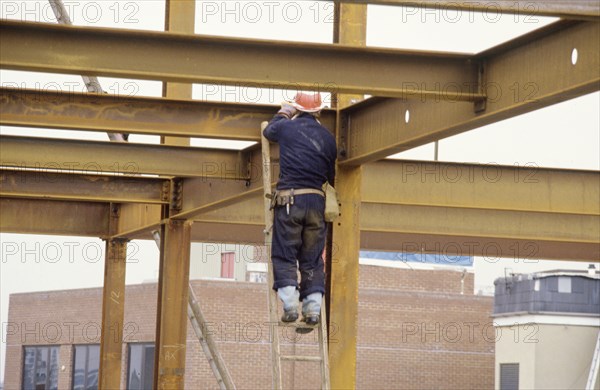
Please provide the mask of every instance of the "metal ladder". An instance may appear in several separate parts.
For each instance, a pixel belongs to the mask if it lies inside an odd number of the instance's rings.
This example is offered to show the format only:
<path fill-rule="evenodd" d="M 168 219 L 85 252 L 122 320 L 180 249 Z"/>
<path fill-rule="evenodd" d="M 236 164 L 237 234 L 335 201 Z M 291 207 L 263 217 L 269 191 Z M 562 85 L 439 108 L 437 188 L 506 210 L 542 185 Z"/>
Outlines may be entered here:
<path fill-rule="evenodd" d="M 267 127 L 268 122 L 261 123 L 261 137 L 263 173 L 264 204 L 265 218 L 265 244 L 268 261 L 268 278 L 267 282 L 268 294 L 269 315 L 272 333 L 271 340 L 271 350 L 273 374 L 273 388 L 277 390 L 282 390 L 281 361 L 302 361 L 319 362 L 321 370 L 321 385 L 322 389 L 330 390 L 329 365 L 328 356 L 326 314 L 325 300 L 322 301 L 320 322 L 318 325 L 312 326 L 297 322 L 293 323 L 285 323 L 280 321 L 278 310 L 278 298 L 276 293 L 273 289 L 274 277 L 271 259 L 271 253 L 273 218 L 273 212 L 270 208 L 270 201 L 267 196 L 271 196 L 271 169 L 270 148 L 269 141 L 262 135 L 262 131 Z M 317 329 L 318 333 L 319 352 L 319 356 L 281 355 L 279 335 L 279 327 L 290 327 L 310 329 Z"/>
<path fill-rule="evenodd" d="M 591 364 L 587 382 L 586 386 L 586 390 L 593 390 L 596 382 L 597 382 L 598 372 L 600 369 L 600 330 L 598 333 L 597 341 L 593 357 Z"/>

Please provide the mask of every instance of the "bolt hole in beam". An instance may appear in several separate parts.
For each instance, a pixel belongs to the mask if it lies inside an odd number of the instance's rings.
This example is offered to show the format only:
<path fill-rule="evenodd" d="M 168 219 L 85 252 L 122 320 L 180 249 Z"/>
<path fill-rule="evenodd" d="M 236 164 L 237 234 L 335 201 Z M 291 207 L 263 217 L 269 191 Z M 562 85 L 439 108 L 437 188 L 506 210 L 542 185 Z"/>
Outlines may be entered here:
<path fill-rule="evenodd" d="M 572 65 L 576 65 L 578 60 L 578 52 L 577 48 L 573 48 L 571 55 L 571 61 Z"/>
<path fill-rule="evenodd" d="M 405 112 L 405 123 L 408 124 L 410 120 L 410 111 L 407 109 Z"/>

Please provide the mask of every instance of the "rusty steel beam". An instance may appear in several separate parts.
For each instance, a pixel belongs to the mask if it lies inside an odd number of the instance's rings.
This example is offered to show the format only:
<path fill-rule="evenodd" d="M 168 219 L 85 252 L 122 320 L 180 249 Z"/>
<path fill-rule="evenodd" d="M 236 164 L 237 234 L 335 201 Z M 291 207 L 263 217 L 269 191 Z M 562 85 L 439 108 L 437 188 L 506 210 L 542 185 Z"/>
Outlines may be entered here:
<path fill-rule="evenodd" d="M 0 88 L 0 125 L 90 131 L 157 135 L 175 137 L 195 137 L 253 141 L 259 142 L 259 133 L 256 129 L 262 121 L 269 120 L 277 110 L 276 106 L 259 104 L 226 103 L 160 98 L 119 96 L 107 94 L 103 95 L 82 93 L 12 88 Z M 335 110 L 326 109 L 322 111 L 321 122 L 330 129 L 335 129 Z"/>
<path fill-rule="evenodd" d="M 69 174 L 47 171 L 0 169 L 0 197 L 21 198 L 32 198 L 52 200 L 70 200 L 96 202 L 135 203 L 160 204 L 168 203 L 170 181 L 158 178 L 122 176 Z"/>
<path fill-rule="evenodd" d="M 330 380 L 332 389 L 356 388 L 356 376 L 358 321 L 359 262 L 360 244 L 361 185 L 363 172 L 361 167 L 341 167 L 337 165 L 335 183 L 329 183 L 336 187 L 339 195 L 340 216 L 329 227 L 333 230 L 329 235 L 331 243 L 327 250 L 332 252 L 329 256 L 326 303 L 328 310 L 328 330 L 332 329 L 331 324 L 343 324 L 339 328 L 339 338 L 337 343 L 328 343 Z M 360 4 L 336 4 L 335 9 L 334 38 L 334 43 L 359 48 L 366 46 L 367 34 L 367 6 Z M 351 103 L 353 98 L 360 100 L 361 96 L 339 94 L 338 99 L 338 108 L 344 107 Z M 341 133 L 338 119 L 336 131 L 336 144 L 341 144 Z"/>
<path fill-rule="evenodd" d="M 161 238 L 157 317 L 156 347 L 154 368 L 156 389 L 182 389 L 184 385 L 187 330 L 187 312 L 190 252 L 191 243 L 190 239 L 191 223 L 184 221 L 170 220 L 161 226 Z"/>
<path fill-rule="evenodd" d="M 123 333 L 125 300 L 125 284 L 126 262 L 127 240 L 123 239 L 106 240 L 104 275 L 102 310 L 102 320 L 100 350 L 100 360 L 98 378 L 98 389 L 116 389 L 120 387 L 122 359 Z M 112 220 L 116 218 L 113 213 Z"/>
<path fill-rule="evenodd" d="M 241 158 L 247 169 L 245 179 L 241 181 L 225 180 L 221 178 L 186 178 L 181 182 L 183 190 L 180 203 L 177 208 L 172 211 L 171 218 L 193 220 L 197 216 L 232 205 L 253 197 L 262 192 L 262 160 L 260 148 L 251 147 L 241 152 Z M 115 237 L 126 237 L 135 236 L 156 229 L 160 223 L 161 219 L 160 207 L 151 207 L 147 205 L 141 208 L 126 207 L 122 209 L 128 214 L 128 218 L 122 218 Z M 271 145 L 272 167 L 273 177 L 277 177 L 279 170 L 279 150 L 277 145 Z"/>
<path fill-rule="evenodd" d="M 600 24 L 588 22 L 566 24 L 562 23 L 534 33 L 537 39 L 532 42 L 526 42 L 521 38 L 483 53 L 477 57 L 482 64 L 482 82 L 488 98 L 484 105 L 474 107 L 469 103 L 423 100 L 371 99 L 343 110 L 340 121 L 344 139 L 340 146 L 343 165 L 355 165 L 377 160 L 431 142 L 593 92 L 600 89 L 600 53 L 597 49 L 600 44 Z M 572 49 L 578 50 L 577 64 L 572 64 Z"/>
<path fill-rule="evenodd" d="M 137 176 L 141 174 L 149 174 L 184 177 L 214 177 L 231 180 L 245 179 L 247 172 L 246 164 L 241 159 L 241 154 L 235 151 L 213 149 L 141 144 L 42 138 L 33 138 L 13 136 L 0 136 L 0 166 L 12 168 L 32 168 L 44 170 L 57 170 L 71 172 L 89 172 L 98 174 L 113 173 L 128 176 Z"/>
<path fill-rule="evenodd" d="M 362 185 L 362 202 L 372 204 L 441 207 L 447 208 L 510 211 L 525 211 L 529 213 L 547 213 L 592 216 L 600 216 L 600 171 L 547 168 L 540 168 L 531 164 L 524 166 L 504 166 L 496 164 L 475 164 L 396 160 L 383 160 L 378 162 L 364 165 L 364 179 Z"/>
<path fill-rule="evenodd" d="M 5 125 L 79 130 L 120 132 L 156 135 L 215 138 L 257 141 L 256 124 L 271 117 L 276 110 L 275 106 L 219 103 L 159 98 L 132 97 L 64 92 L 0 88 L 0 124 Z"/>
<path fill-rule="evenodd" d="M 526 17 L 539 16 L 545 16 L 567 18 L 598 21 L 600 17 L 600 3 L 596 1 L 582 0 L 550 0 L 536 1 L 492 0 L 471 1 L 467 0 L 458 1 L 448 0 L 423 0 L 419 1 L 411 0 L 335 0 L 336 2 L 347 3 L 370 4 L 407 7 L 406 11 L 413 15 L 420 8 L 425 8 L 445 10 L 470 11 L 492 13 L 525 15 Z"/>
<path fill-rule="evenodd" d="M 55 201 L 36 199 L 15 199 L 2 197 L 0 201 L 0 232 L 27 234 L 54 235 L 96 237 L 105 237 L 109 235 L 109 203 L 104 203 L 65 201 Z"/>
<path fill-rule="evenodd" d="M 418 82 L 420 93 L 445 99 L 474 101 L 484 98 L 477 88 L 477 67 L 467 55 L 421 52 L 308 43 L 266 41 L 172 33 L 64 26 L 39 23 L 0 21 L 0 67 L 9 69 L 74 74 L 82 74 L 193 83 L 213 83 L 248 86 L 330 91 L 337 93 L 355 93 L 394 97 L 414 96 L 413 84 Z M 60 47 L 60 56 L 55 50 Z"/>
<path fill-rule="evenodd" d="M 421 247 L 427 252 L 443 251 L 486 256 L 495 251 L 509 257 L 516 253 L 536 259 L 543 258 L 579 260 L 595 260 L 598 255 L 600 228 L 600 172 L 590 171 L 484 165 L 406 161 L 383 161 L 363 166 L 363 175 L 360 226 L 362 248 L 401 251 Z M 198 182 L 183 186 L 184 207 L 180 216 L 196 221 L 192 234 L 193 241 L 261 242 L 263 225 L 262 198 L 260 189 L 252 187 L 236 196 L 236 192 L 242 190 L 240 183 L 212 180 L 202 183 L 202 179 L 189 179 Z M 37 199 L 20 199 L 0 198 L 0 229 L 5 232 L 94 236 L 104 237 L 108 234 L 106 222 L 107 204 L 84 202 L 66 202 Z M 161 205 L 145 205 L 141 213 L 133 205 L 121 206 L 118 232 L 112 237 L 151 238 L 149 232 L 161 225 Z M 221 200 L 219 194 L 230 194 Z M 182 214 L 192 209 L 193 214 Z"/>

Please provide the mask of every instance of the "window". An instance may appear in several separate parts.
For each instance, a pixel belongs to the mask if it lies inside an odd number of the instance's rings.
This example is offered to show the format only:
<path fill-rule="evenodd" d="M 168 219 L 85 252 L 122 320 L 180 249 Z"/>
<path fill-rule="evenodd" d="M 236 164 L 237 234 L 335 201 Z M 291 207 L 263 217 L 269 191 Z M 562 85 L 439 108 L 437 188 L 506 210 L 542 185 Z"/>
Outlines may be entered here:
<path fill-rule="evenodd" d="M 233 252 L 222 252 L 221 255 L 221 278 L 225 278 L 234 279 L 234 273 L 235 253 Z"/>
<path fill-rule="evenodd" d="M 500 390 L 519 390 L 519 363 L 511 363 L 509 364 L 500 364 Z"/>
<path fill-rule="evenodd" d="M 151 390 L 153 385 L 153 379 L 154 357 L 155 347 L 153 343 L 146 343 L 142 344 L 129 344 L 129 356 L 127 380 L 127 390 Z"/>
<path fill-rule="evenodd" d="M 98 390 L 98 377 L 100 358 L 100 345 L 77 345 L 74 349 L 74 362 L 72 384 L 73 390 Z"/>
<path fill-rule="evenodd" d="M 24 351 L 22 388 L 25 390 L 58 390 L 58 365 L 59 347 L 41 346 L 36 347 L 25 347 Z"/>
<path fill-rule="evenodd" d="M 569 277 L 558 277 L 558 292 L 561 293 L 571 293 L 571 278 Z"/>

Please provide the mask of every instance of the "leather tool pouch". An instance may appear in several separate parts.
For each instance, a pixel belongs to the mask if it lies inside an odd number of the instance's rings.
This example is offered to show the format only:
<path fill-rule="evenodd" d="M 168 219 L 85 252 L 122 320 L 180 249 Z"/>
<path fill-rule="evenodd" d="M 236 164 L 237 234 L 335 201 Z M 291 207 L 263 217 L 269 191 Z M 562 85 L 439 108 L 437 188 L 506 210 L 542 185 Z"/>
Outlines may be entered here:
<path fill-rule="evenodd" d="M 322 190 L 325 194 L 325 213 L 324 218 L 326 222 L 332 222 L 338 217 L 340 212 L 338 199 L 337 192 L 333 186 L 332 186 L 327 182 L 323 184 Z"/>

